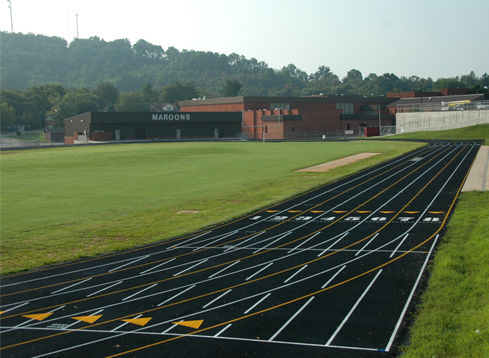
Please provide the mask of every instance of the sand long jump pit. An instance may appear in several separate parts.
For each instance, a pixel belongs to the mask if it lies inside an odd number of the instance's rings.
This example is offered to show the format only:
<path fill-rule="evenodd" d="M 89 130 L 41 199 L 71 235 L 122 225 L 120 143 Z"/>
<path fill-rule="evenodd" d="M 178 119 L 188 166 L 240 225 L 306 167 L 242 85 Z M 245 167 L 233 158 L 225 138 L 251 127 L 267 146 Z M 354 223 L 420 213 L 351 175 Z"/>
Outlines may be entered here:
<path fill-rule="evenodd" d="M 362 153 L 350 156 L 329 162 L 310 167 L 298 170 L 295 172 L 324 172 L 335 168 L 353 163 L 360 160 L 366 159 L 373 156 L 380 154 L 381 153 Z"/>

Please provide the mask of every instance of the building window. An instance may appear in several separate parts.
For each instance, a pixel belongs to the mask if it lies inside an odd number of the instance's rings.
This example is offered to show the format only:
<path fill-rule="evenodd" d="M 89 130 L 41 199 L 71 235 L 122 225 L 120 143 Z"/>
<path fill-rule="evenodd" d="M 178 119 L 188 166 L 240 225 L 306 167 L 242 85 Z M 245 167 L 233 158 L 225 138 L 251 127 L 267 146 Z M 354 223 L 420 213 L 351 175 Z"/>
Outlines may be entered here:
<path fill-rule="evenodd" d="M 284 110 L 289 110 L 290 108 L 290 103 L 280 102 L 273 102 L 275 103 L 270 103 L 270 109 L 273 110 L 277 109 Z"/>
<path fill-rule="evenodd" d="M 336 103 L 336 109 L 341 109 L 343 110 L 343 114 L 347 115 L 352 114 L 354 114 L 354 103 Z"/>

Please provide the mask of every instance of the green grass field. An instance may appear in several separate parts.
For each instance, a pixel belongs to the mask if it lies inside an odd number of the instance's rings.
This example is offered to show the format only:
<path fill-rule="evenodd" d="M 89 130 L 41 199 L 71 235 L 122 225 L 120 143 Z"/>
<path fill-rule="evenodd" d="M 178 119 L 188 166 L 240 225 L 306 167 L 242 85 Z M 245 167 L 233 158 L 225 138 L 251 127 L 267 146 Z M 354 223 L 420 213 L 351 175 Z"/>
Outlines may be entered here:
<path fill-rule="evenodd" d="M 181 235 L 222 222 L 272 204 L 423 145 L 403 142 L 358 142 L 344 143 L 269 143 L 251 142 L 229 143 L 155 143 L 44 149 L 1 153 L 2 174 L 1 199 L 2 227 L 1 261 L 3 274 L 134 247 Z M 362 152 L 378 152 L 383 154 L 325 173 L 294 173 L 295 170 Z M 177 214 L 181 211 L 198 211 L 198 214 Z"/>

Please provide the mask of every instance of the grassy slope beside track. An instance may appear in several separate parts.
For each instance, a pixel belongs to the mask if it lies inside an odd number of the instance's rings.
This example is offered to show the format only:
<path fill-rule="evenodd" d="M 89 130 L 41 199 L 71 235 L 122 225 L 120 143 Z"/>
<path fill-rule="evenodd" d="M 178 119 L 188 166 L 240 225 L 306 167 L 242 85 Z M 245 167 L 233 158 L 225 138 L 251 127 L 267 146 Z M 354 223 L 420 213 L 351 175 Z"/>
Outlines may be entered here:
<path fill-rule="evenodd" d="M 157 143 L 43 149 L 1 153 L 2 174 L 1 201 L 2 226 L 1 261 L 3 274 L 135 247 L 182 235 L 234 218 L 272 204 L 423 145 L 419 143 L 377 142 L 319 143 Z M 379 152 L 383 154 L 323 173 L 294 173 L 295 170 L 362 152 Z M 177 213 L 181 211 L 198 211 L 198 214 Z"/>

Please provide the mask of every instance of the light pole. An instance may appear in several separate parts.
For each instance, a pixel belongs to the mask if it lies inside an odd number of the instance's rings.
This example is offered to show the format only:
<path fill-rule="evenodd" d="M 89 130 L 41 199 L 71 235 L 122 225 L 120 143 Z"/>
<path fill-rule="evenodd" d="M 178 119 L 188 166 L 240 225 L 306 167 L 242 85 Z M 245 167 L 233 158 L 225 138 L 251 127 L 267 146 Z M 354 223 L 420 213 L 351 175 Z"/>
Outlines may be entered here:
<path fill-rule="evenodd" d="M 13 33 L 13 24 L 12 15 L 12 11 L 11 0 L 8 0 L 9 4 L 10 13 L 11 25 L 11 33 Z"/>
<path fill-rule="evenodd" d="M 77 38 L 79 38 L 78 27 L 78 14 L 75 14 L 76 18 L 76 22 L 77 34 Z"/>

